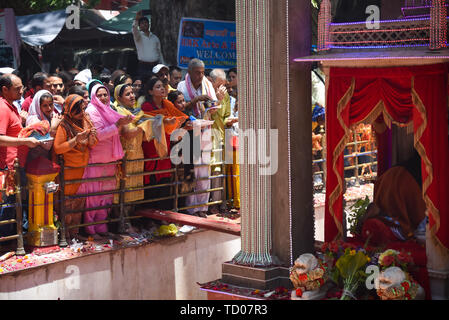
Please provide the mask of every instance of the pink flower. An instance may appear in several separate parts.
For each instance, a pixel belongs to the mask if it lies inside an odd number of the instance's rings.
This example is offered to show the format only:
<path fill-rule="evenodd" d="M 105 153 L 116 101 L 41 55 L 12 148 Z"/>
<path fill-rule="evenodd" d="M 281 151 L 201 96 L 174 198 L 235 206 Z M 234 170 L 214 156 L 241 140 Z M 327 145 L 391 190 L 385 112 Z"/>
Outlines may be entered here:
<path fill-rule="evenodd" d="M 389 267 L 394 261 L 394 257 L 390 255 L 386 256 L 385 256 L 382 261 L 382 265 L 386 267 Z"/>
<path fill-rule="evenodd" d="M 338 245 L 335 243 L 331 243 L 330 246 L 330 248 L 329 248 L 331 252 L 336 253 L 338 253 L 339 249 Z"/>

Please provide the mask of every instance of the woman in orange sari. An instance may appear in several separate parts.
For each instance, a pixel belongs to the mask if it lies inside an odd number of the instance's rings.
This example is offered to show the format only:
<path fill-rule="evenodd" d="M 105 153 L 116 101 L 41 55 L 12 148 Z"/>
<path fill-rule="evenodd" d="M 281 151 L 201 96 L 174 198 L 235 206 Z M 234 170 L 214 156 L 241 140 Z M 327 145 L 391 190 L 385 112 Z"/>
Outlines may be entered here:
<path fill-rule="evenodd" d="M 64 112 L 63 118 L 57 130 L 53 146 L 54 152 L 58 155 L 62 155 L 64 160 L 64 166 L 77 168 L 73 169 L 64 169 L 64 180 L 77 180 L 82 179 L 84 173 L 85 167 L 88 163 L 90 148 L 96 145 L 97 141 L 95 128 L 90 120 L 84 112 L 86 105 L 83 97 L 75 94 L 68 96 L 65 101 Z M 82 215 L 80 211 L 79 213 L 70 213 L 65 215 L 66 230 L 66 235 L 72 238 L 78 234 L 79 230 L 78 228 L 67 229 L 68 226 L 73 225 L 80 224 Z M 66 210 L 70 210 L 83 208 L 85 203 L 85 198 L 77 198 L 75 199 L 69 199 L 65 200 L 65 206 Z M 69 196 L 77 193 L 80 183 L 74 184 L 66 184 L 64 191 L 64 195 Z"/>
<path fill-rule="evenodd" d="M 156 78 L 152 78 L 147 83 L 145 89 L 145 94 L 146 100 L 142 105 L 142 111 L 151 116 L 164 115 L 165 138 L 167 147 L 167 155 L 170 155 L 170 135 L 184 123 L 189 118 L 183 112 L 179 110 L 166 98 L 168 94 L 162 82 Z M 171 160 L 169 159 L 150 161 L 145 162 L 145 171 L 167 170 L 172 168 Z M 162 173 L 145 176 L 144 183 L 148 185 L 171 183 L 171 173 Z M 147 189 L 146 199 L 166 197 L 170 196 L 171 187 L 158 187 L 160 188 Z M 142 146 L 145 158 L 157 158 L 161 155 L 158 154 L 154 139 L 148 142 L 143 142 Z M 173 202 L 170 200 L 160 201 L 157 207 L 161 209 L 173 209 Z"/>

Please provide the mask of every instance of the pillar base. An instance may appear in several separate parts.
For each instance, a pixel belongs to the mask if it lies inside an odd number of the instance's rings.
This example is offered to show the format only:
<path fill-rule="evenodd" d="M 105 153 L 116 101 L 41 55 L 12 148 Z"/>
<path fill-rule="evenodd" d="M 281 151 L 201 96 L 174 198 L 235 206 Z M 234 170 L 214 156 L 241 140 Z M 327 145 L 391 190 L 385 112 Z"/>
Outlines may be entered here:
<path fill-rule="evenodd" d="M 39 247 L 53 246 L 58 244 L 58 230 L 53 226 L 46 226 L 38 229 L 37 230 L 29 231 L 26 237 L 26 241 L 27 245 Z"/>
<path fill-rule="evenodd" d="M 428 269 L 429 279 L 431 291 L 432 300 L 449 300 L 449 270 L 445 271 L 440 271 Z"/>
<path fill-rule="evenodd" d="M 222 282 L 231 285 L 262 290 L 271 290 L 282 286 L 289 289 L 293 287 L 289 277 L 289 268 L 285 267 L 277 267 L 279 266 L 264 268 L 260 268 L 238 265 L 227 262 L 226 261 L 222 266 Z"/>

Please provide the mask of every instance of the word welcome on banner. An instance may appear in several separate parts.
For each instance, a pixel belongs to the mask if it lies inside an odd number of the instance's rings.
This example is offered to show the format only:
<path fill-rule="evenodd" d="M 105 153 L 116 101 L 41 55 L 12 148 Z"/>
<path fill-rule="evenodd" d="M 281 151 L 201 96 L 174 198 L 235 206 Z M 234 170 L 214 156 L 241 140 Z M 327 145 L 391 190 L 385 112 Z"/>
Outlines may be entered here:
<path fill-rule="evenodd" d="M 190 60 L 194 58 L 197 58 L 203 61 L 206 69 L 220 68 L 225 69 L 235 68 L 237 63 L 236 40 L 236 26 L 235 22 L 190 18 L 182 18 L 180 25 L 178 41 L 178 67 L 186 69 Z"/>

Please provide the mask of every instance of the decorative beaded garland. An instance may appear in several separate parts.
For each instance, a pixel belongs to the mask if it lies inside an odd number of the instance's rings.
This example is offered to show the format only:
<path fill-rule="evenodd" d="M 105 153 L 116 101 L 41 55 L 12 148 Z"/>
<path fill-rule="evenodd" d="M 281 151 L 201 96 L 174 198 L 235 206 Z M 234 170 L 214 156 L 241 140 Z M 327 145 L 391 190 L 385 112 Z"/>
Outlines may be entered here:
<path fill-rule="evenodd" d="M 292 195 L 291 172 L 291 142 L 290 119 L 290 71 L 289 38 L 289 29 L 287 26 L 286 31 L 286 46 L 287 58 L 286 62 L 287 66 L 286 70 L 287 70 L 286 80 L 287 86 L 287 123 L 287 131 L 288 153 L 288 184 L 289 218 L 289 240 L 290 248 L 289 246 L 290 260 L 290 264 L 293 265 L 293 238 L 292 231 L 293 233 L 292 213 Z M 289 22 L 289 1 L 287 0 L 286 3 L 286 17 L 287 25 Z"/>
<path fill-rule="evenodd" d="M 445 4 L 445 0 L 433 0 L 431 9 L 430 32 L 430 49 L 441 49 L 447 47 L 447 9 Z"/>
<path fill-rule="evenodd" d="M 272 244 L 271 233 L 271 199 L 265 195 L 270 194 L 271 178 L 262 174 L 262 169 L 258 167 L 255 161 L 256 155 L 268 145 L 267 138 L 271 121 L 270 98 L 271 94 L 270 89 L 269 51 L 270 47 L 269 22 L 269 14 L 270 0 L 237 0 L 237 22 L 238 54 L 239 84 L 239 117 L 239 125 L 241 129 L 248 137 L 247 145 L 241 131 L 240 138 L 239 153 L 241 172 L 241 194 L 244 195 L 241 200 L 242 234 L 242 249 L 233 259 L 233 263 L 252 266 L 268 266 L 273 264 L 273 260 L 270 254 Z M 254 132 L 253 140 L 252 134 L 247 132 Z"/>
<path fill-rule="evenodd" d="M 329 50 L 330 33 L 331 15 L 331 5 L 330 0 L 323 0 L 321 3 L 318 20 L 318 45 L 317 47 L 318 51 L 322 51 Z"/>
<path fill-rule="evenodd" d="M 418 292 L 418 288 L 419 286 L 415 280 L 411 279 L 402 282 L 398 287 L 386 289 L 387 290 L 382 290 L 378 289 L 377 294 L 391 300 L 413 300 L 416 296 Z"/>

